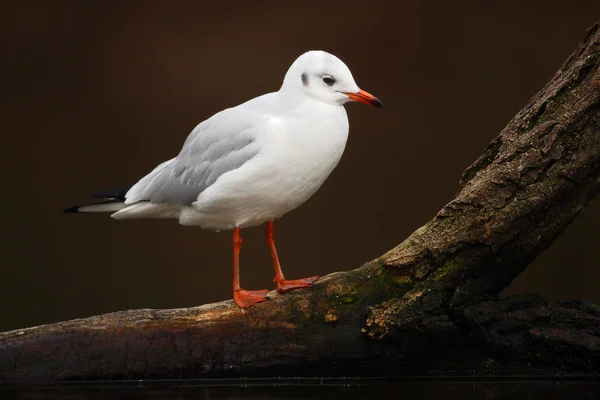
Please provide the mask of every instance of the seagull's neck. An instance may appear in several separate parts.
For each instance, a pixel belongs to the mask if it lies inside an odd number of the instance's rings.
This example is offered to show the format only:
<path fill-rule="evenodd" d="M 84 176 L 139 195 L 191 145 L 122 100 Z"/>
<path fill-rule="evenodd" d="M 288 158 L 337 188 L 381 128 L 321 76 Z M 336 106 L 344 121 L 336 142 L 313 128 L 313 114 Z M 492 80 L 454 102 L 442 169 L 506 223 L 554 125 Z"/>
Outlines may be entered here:
<path fill-rule="evenodd" d="M 293 87 L 287 87 L 284 85 L 277 93 L 279 101 L 284 107 L 290 109 L 303 107 L 304 108 L 319 108 L 324 110 L 329 108 L 336 109 L 343 106 L 341 105 L 328 103 L 306 93 L 308 92 L 301 89 Z"/>

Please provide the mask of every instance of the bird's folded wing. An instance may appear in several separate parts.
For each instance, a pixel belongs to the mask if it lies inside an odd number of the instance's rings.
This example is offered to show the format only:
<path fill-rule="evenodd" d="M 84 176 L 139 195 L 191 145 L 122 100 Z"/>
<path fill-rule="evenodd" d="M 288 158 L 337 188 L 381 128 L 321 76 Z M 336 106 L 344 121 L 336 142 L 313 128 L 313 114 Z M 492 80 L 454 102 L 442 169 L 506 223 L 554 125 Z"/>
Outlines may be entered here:
<path fill-rule="evenodd" d="M 247 114 L 240 110 L 235 108 L 222 111 L 200 124 L 191 132 L 177 157 L 162 164 L 132 187 L 126 196 L 126 203 L 131 204 L 141 201 L 149 201 L 156 204 L 163 203 L 182 205 L 189 205 L 197 200 L 199 194 L 214 183 L 221 175 L 239 168 L 258 154 L 260 147 L 256 141 L 256 121 L 251 114 Z"/>

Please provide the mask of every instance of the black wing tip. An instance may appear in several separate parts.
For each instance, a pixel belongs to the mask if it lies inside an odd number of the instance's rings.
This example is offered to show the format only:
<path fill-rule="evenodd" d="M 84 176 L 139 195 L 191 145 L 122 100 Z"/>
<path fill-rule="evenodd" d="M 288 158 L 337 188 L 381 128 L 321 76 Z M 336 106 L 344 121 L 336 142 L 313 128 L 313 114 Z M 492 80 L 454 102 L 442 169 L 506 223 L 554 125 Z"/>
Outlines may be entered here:
<path fill-rule="evenodd" d="M 72 213 L 78 213 L 79 211 L 79 207 L 81 206 L 74 206 L 66 208 L 63 211 L 63 213 L 67 214 Z"/>
<path fill-rule="evenodd" d="M 92 197 L 102 199 L 104 200 L 96 203 L 92 203 L 88 205 L 109 203 L 116 202 L 121 202 L 125 201 L 125 194 L 135 185 L 131 184 L 119 188 L 97 193 L 93 194 Z M 81 205 L 65 208 L 62 212 L 66 214 L 75 213 L 79 213 Z"/>
<path fill-rule="evenodd" d="M 125 200 L 126 193 L 135 185 L 132 184 L 124 186 L 118 188 L 101 192 L 96 193 L 92 195 L 93 198 L 106 199 Z"/>

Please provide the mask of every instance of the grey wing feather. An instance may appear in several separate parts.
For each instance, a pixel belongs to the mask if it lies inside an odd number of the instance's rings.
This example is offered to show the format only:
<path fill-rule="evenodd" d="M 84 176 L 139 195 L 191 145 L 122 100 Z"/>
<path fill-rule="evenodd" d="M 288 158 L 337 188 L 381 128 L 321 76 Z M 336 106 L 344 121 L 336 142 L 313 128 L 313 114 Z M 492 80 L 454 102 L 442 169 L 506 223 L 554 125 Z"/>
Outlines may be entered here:
<path fill-rule="evenodd" d="M 188 137 L 182 149 L 177 157 L 160 165 L 152 172 L 137 183 L 127 194 L 126 204 L 130 204 L 140 201 L 149 201 L 153 203 L 165 203 L 183 205 L 189 205 L 197 200 L 198 196 L 221 176 L 227 172 L 237 169 L 258 154 L 259 150 L 255 133 L 251 128 L 251 121 L 247 118 L 240 120 L 240 115 L 236 114 L 233 118 L 228 118 L 230 110 L 226 110 L 199 124 Z"/>

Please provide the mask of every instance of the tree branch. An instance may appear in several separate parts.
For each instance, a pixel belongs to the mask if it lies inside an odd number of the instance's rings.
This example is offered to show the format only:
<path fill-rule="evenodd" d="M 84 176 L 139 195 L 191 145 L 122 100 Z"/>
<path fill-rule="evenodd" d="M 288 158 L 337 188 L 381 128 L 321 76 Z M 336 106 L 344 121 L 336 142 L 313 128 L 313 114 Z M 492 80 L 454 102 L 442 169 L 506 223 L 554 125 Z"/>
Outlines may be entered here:
<path fill-rule="evenodd" d="M 538 296 L 495 297 L 547 247 L 600 191 L 600 25 L 596 23 L 547 86 L 537 93 L 462 176 L 462 191 L 430 221 L 393 250 L 359 269 L 329 275 L 317 281 L 313 288 L 282 295 L 272 292 L 273 301 L 256 305 L 243 314 L 231 301 L 187 309 L 167 310 L 133 310 L 20 330 L 0 333 L 0 381 L 75 379 L 151 378 L 306 375 L 349 376 L 411 374 L 598 374 L 600 363 L 600 307 L 581 301 L 550 303 Z"/>

